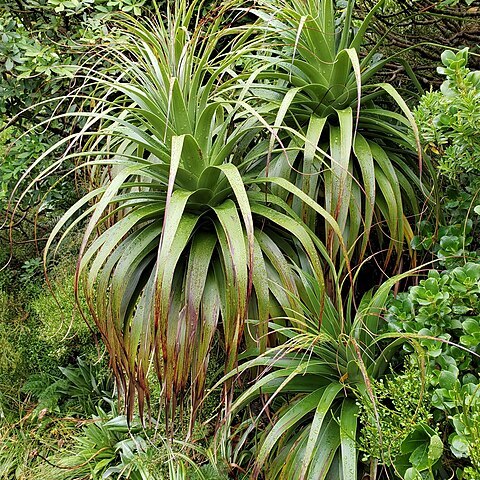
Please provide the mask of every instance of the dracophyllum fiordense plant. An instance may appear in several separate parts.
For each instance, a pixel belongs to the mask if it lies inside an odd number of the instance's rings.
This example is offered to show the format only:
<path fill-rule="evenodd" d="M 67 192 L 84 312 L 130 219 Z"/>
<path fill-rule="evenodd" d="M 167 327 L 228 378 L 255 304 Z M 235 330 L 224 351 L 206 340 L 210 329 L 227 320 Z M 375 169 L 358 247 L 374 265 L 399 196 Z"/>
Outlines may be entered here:
<path fill-rule="evenodd" d="M 243 30 L 223 29 L 221 21 L 229 8 L 221 7 L 205 20 L 195 15 L 197 5 L 180 3 L 168 11 L 164 21 L 142 25 L 129 20 L 121 22 L 122 40 L 101 58 L 109 59 L 113 67 L 83 75 L 92 93 L 85 96 L 91 110 L 71 115 L 83 119 L 79 130 L 53 147 L 48 153 L 68 145 L 62 158 L 38 177 L 43 179 L 65 159 L 77 159 L 77 169 L 85 168 L 93 186 L 59 221 L 46 244 L 45 259 L 60 250 L 65 235 L 80 228 L 84 230 L 76 276 L 77 288 L 83 287 L 91 315 L 105 343 L 131 419 L 137 401 L 142 414 L 149 397 L 149 372 L 153 366 L 160 381 L 168 419 L 189 390 L 193 419 L 203 396 L 210 348 L 217 332 L 224 347 L 226 372 L 234 368 L 242 341 L 262 351 L 266 349 L 268 320 L 272 313 L 296 306 L 298 276 L 294 264 L 323 280 L 325 264 L 332 272 L 336 271 L 323 245 L 284 198 L 272 192 L 271 186 L 299 199 L 326 219 L 346 254 L 338 223 L 328 212 L 288 179 L 265 174 L 270 152 L 268 134 L 276 134 L 263 117 L 261 108 L 246 102 L 248 82 L 235 73 L 235 63 L 254 48 Z M 245 337 L 244 323 L 249 316 L 260 320 Z M 230 390 L 228 381 L 224 396 L 227 404 Z"/>
<path fill-rule="evenodd" d="M 337 10 L 332 0 L 281 0 L 263 3 L 252 11 L 259 17 L 259 28 L 264 36 L 265 47 L 257 56 L 258 62 L 270 64 L 271 68 L 261 72 L 257 79 L 268 78 L 273 86 L 270 92 L 258 81 L 253 89 L 266 103 L 278 105 L 271 109 L 270 121 L 275 128 L 283 127 L 278 133 L 283 143 L 296 149 L 297 154 L 273 156 L 269 168 L 270 175 L 283 175 L 323 206 L 337 221 L 351 260 L 358 264 L 367 254 L 385 248 L 385 264 L 395 252 L 398 263 L 407 240 L 412 239 L 412 228 L 420 211 L 418 199 L 428 190 L 423 184 L 428 178 L 423 174 L 417 130 L 413 117 L 399 93 L 389 83 L 376 83 L 375 77 L 391 59 L 376 55 L 379 43 L 364 53 L 364 40 L 376 11 L 381 7 L 381 1 L 354 29 L 353 16 L 354 2 L 348 2 L 342 11 Z M 325 242 L 330 256 L 340 268 L 345 260 L 342 255 L 338 237 L 329 225 L 304 203 L 294 200 L 293 205 L 304 221 Z M 374 101 L 382 96 L 397 108 L 380 107 Z"/>
<path fill-rule="evenodd" d="M 358 441 L 359 423 L 357 401 L 368 405 L 376 413 L 377 401 L 371 385 L 373 380 L 380 378 L 387 372 L 391 358 L 405 342 L 410 342 L 417 350 L 422 351 L 415 335 L 392 335 L 386 331 L 386 322 L 383 317 L 392 286 L 413 272 L 408 272 L 388 279 L 377 290 L 366 292 L 356 309 L 352 291 L 348 297 L 346 309 L 338 309 L 324 291 L 323 286 L 312 276 L 300 272 L 301 282 L 298 286 L 300 311 L 291 310 L 288 316 L 273 318 L 269 325 L 272 342 L 264 353 L 247 349 L 242 355 L 243 362 L 228 376 L 235 376 L 260 369 L 260 373 L 236 398 L 224 425 L 217 432 L 218 450 L 233 463 L 252 473 L 251 478 L 259 478 L 260 472 L 267 480 L 320 480 L 334 478 L 354 480 L 360 478 Z M 377 463 L 373 461 L 370 466 L 370 476 L 376 479 Z M 246 413 L 244 422 L 239 422 L 242 411 Z M 378 426 L 379 444 L 382 445 L 381 430 Z"/>

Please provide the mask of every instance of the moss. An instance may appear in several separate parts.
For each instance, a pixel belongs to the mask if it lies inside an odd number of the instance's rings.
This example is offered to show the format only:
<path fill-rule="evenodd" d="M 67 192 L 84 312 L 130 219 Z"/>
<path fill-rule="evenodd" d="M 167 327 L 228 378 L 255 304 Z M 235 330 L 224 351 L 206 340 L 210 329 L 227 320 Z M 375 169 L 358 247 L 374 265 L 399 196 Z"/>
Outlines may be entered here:
<path fill-rule="evenodd" d="M 49 370 L 51 364 L 56 367 L 71 363 L 80 355 L 93 360 L 97 358 L 97 353 L 91 328 L 86 323 L 75 301 L 73 282 L 74 268 L 72 259 L 57 266 L 52 275 L 51 291 L 46 289 L 33 301 L 29 307 L 32 317 L 35 322 L 37 338 L 35 343 L 39 350 L 33 353 L 36 357 L 36 361 L 41 370 Z M 85 307 L 83 314 L 87 315 Z"/>
<path fill-rule="evenodd" d="M 28 366 L 26 362 L 27 358 L 22 344 L 30 337 L 30 329 L 28 326 L 28 315 L 21 307 L 17 305 L 14 298 L 5 292 L 0 290 L 0 391 L 8 396 L 15 392 L 19 385 L 25 377 Z"/>
<path fill-rule="evenodd" d="M 58 374 L 58 367 L 67 365 L 73 362 L 81 355 L 88 360 L 99 358 L 93 335 L 79 311 L 75 301 L 73 285 L 74 262 L 72 258 L 66 258 L 51 273 L 51 291 L 44 283 L 43 288 L 38 288 L 37 294 L 26 296 L 24 291 L 15 295 L 0 291 L 0 389 L 18 389 L 28 376 L 33 373 L 43 373 Z"/>

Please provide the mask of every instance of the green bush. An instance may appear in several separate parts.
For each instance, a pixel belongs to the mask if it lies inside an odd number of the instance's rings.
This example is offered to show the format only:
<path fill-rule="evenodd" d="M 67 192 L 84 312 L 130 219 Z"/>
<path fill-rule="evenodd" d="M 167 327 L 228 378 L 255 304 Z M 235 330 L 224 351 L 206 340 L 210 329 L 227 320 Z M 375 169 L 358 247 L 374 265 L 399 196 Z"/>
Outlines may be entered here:
<path fill-rule="evenodd" d="M 468 54 L 468 47 L 455 53 L 447 49 L 442 55 L 442 62 L 444 66 L 438 68 L 438 73 L 447 77 L 439 91 L 432 91 L 423 96 L 415 112 L 415 116 L 426 151 L 438 162 L 439 172 L 453 179 L 464 173 L 478 174 L 480 170 L 480 140 L 478 134 L 478 126 L 480 122 L 480 71 L 471 71 L 467 68 Z"/>
<path fill-rule="evenodd" d="M 372 381 L 372 392 L 375 402 L 367 403 L 365 398 L 359 403 L 360 411 L 360 420 L 363 425 L 361 432 L 360 445 L 365 454 L 364 461 L 374 458 L 384 465 L 391 466 L 403 479 L 409 469 L 411 474 L 416 472 L 427 471 L 432 472 L 433 468 L 443 451 L 443 445 L 438 433 L 432 427 L 432 415 L 430 411 L 430 397 L 425 384 L 428 379 L 417 363 L 413 361 L 408 363 L 403 373 L 393 373 L 386 378 Z M 419 381 L 423 376 L 423 382 Z"/>
<path fill-rule="evenodd" d="M 480 262 L 470 263 L 442 271 L 430 270 L 427 278 L 420 281 L 418 285 L 392 299 L 386 318 L 390 331 L 418 335 L 417 340 L 427 355 L 427 366 L 430 376 L 427 392 L 431 397 L 429 408 L 435 419 L 448 433 L 448 443 L 454 463 L 461 469 L 466 466 L 464 478 L 477 478 L 480 473 L 479 453 L 480 431 L 476 426 L 480 415 L 480 396 L 478 371 L 480 367 Z M 408 354 L 413 353 L 413 347 L 406 343 L 404 348 Z"/>
<path fill-rule="evenodd" d="M 430 271 L 427 278 L 420 281 L 419 285 L 411 288 L 409 292 L 400 294 L 392 300 L 387 319 L 391 330 L 401 332 L 414 332 L 426 336 L 438 338 L 444 341 L 438 341 L 427 339 L 419 341 L 427 348 L 429 356 L 437 362 L 446 362 L 451 361 L 452 365 L 458 362 L 464 374 L 469 368 L 475 369 L 478 363 L 477 355 L 480 350 L 479 343 L 480 325 L 478 325 L 478 314 L 480 310 L 480 263 L 468 263 L 462 267 L 458 267 L 441 273 L 435 270 Z M 472 350 L 473 354 L 458 347 L 446 342 L 451 342 Z M 447 364 L 441 364 L 441 368 L 447 368 Z"/>

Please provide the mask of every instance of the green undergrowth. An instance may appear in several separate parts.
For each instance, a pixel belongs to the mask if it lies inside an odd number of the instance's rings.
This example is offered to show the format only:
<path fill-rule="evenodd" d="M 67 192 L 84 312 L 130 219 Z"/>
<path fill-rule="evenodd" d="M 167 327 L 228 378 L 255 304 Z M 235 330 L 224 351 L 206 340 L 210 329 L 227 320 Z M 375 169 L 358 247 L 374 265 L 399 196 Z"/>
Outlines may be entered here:
<path fill-rule="evenodd" d="M 93 334 L 84 320 L 75 302 L 73 290 L 73 277 L 74 265 L 71 259 L 65 259 L 52 271 L 50 287 L 41 281 L 32 288 L 15 292 L 0 291 L 0 347 L 0 384 L 3 388 L 16 389 L 33 373 L 57 374 L 59 366 L 67 365 L 81 355 L 93 360 L 98 357 Z"/>

